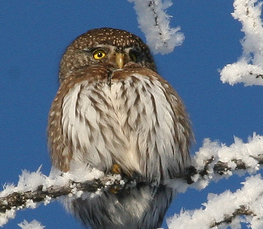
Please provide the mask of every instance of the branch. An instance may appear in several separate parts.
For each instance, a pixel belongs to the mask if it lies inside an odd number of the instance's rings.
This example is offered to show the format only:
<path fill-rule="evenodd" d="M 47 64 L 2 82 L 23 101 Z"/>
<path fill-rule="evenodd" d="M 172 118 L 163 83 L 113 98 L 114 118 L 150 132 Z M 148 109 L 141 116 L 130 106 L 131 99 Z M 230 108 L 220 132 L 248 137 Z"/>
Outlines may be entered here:
<path fill-rule="evenodd" d="M 19 226 L 19 227 L 23 229 L 44 229 L 45 227 L 46 226 L 41 225 L 41 223 L 37 222 L 39 221 L 34 220 L 30 222 L 28 222 L 25 220 L 17 225 Z"/>
<path fill-rule="evenodd" d="M 134 3 L 134 8 L 138 16 L 138 20 L 139 26 L 142 31 L 146 37 L 147 43 L 154 54 L 158 53 L 165 54 L 169 53 L 173 51 L 175 47 L 181 45 L 184 39 L 184 35 L 179 31 L 180 27 L 175 28 L 171 28 L 169 24 L 171 16 L 166 14 L 165 10 L 173 4 L 170 0 L 163 1 L 161 0 L 127 0 Z"/>
<path fill-rule="evenodd" d="M 38 168 L 37 172 L 30 173 L 24 170 L 21 176 L 17 186 L 11 185 L 6 185 L 4 190 L 0 194 L 0 227 L 7 223 L 10 218 L 14 218 L 17 211 L 26 208 L 36 208 L 38 203 L 48 204 L 53 200 L 57 199 L 64 196 L 73 196 L 80 197 L 84 191 L 91 192 L 97 192 L 113 188 L 117 190 L 127 187 L 128 184 L 132 185 L 132 181 L 129 181 L 125 178 L 121 178 L 121 176 L 116 174 L 111 174 L 97 178 L 98 174 L 97 169 L 89 170 L 89 176 L 91 180 L 79 181 L 72 180 L 72 174 L 66 173 L 61 174 L 61 172 L 56 171 L 48 177 L 42 174 Z M 104 174 L 99 171 L 100 175 Z"/>
<path fill-rule="evenodd" d="M 207 203 L 203 204 L 204 208 L 193 210 L 183 211 L 179 214 L 167 220 L 169 229 L 200 228 L 215 228 L 227 226 L 235 228 L 240 228 L 241 216 L 245 217 L 247 222 L 251 223 L 251 228 L 258 229 L 263 228 L 263 181 L 260 175 L 248 177 L 243 184 L 243 188 L 239 189 L 233 193 L 226 191 L 219 195 L 209 194 Z M 205 139 L 203 146 L 199 150 L 193 158 L 193 167 L 188 174 L 188 182 L 192 184 L 187 186 L 182 182 L 172 185 L 181 192 L 183 192 L 190 187 L 197 189 L 204 189 L 210 182 L 230 176 L 241 171 L 252 173 L 257 173 L 263 163 L 263 136 L 254 134 L 249 138 L 247 143 L 244 143 L 239 139 L 235 137 L 233 145 L 228 146 Z"/>
<path fill-rule="evenodd" d="M 203 145 L 195 155 L 192 159 L 192 166 L 187 169 L 187 173 L 182 176 L 177 178 L 182 178 L 179 183 L 178 180 L 168 183 L 179 192 L 185 192 L 189 187 L 200 190 L 206 188 L 211 181 L 217 181 L 220 179 L 225 178 L 231 176 L 236 173 L 240 173 L 240 171 L 243 171 L 251 173 L 256 173 L 260 168 L 263 163 L 263 136 L 261 136 L 254 134 L 253 137 L 249 137 L 248 143 L 243 143 L 239 138 L 235 137 L 233 145 L 227 146 L 218 142 L 213 142 L 208 139 L 205 139 Z"/>
<path fill-rule="evenodd" d="M 256 216 L 256 214 L 252 211 L 248 208 L 250 207 L 244 207 L 246 206 L 242 205 L 231 214 L 233 215 L 225 215 L 223 220 L 218 222 L 213 222 L 210 226 L 210 228 L 221 226 L 224 224 L 229 224 L 233 222 L 234 220 L 235 219 L 241 216 Z"/>
<path fill-rule="evenodd" d="M 35 190 L 15 192 L 3 197 L 0 197 L 0 213 L 4 213 L 8 210 L 10 210 L 13 208 L 18 208 L 20 209 L 28 207 L 28 200 L 32 201 L 35 203 L 43 202 L 47 203 L 51 199 L 56 199 L 63 196 L 72 195 L 76 195 L 77 192 L 94 192 L 101 191 L 111 189 L 119 190 L 134 186 L 135 183 L 147 183 L 143 180 L 129 180 L 125 177 L 118 176 L 109 174 L 110 175 L 97 179 L 87 181 L 83 182 L 77 182 L 70 180 L 68 182 L 65 186 L 59 186 L 53 185 L 49 187 L 45 187 L 42 185 L 37 186 Z M 232 162 L 236 164 L 235 169 L 233 170 L 227 165 L 229 164 L 219 161 L 216 162 L 214 158 L 212 158 L 204 163 L 204 168 L 198 170 L 194 167 L 189 167 L 186 174 L 177 177 L 182 178 L 185 182 L 190 184 L 198 182 L 197 180 L 191 179 L 197 175 L 201 178 L 198 179 L 207 179 L 207 177 L 210 173 L 212 167 L 213 172 L 222 176 L 229 176 L 228 171 L 240 170 L 246 170 L 251 167 L 241 160 L 233 159 Z M 258 165 L 263 165 L 263 153 L 257 156 L 259 157 L 254 157 Z"/>
<path fill-rule="evenodd" d="M 106 177 L 103 179 L 96 179 L 91 181 L 87 181 L 83 183 L 71 181 L 69 181 L 67 185 L 61 187 L 57 186 L 52 186 L 45 188 L 40 184 L 35 190 L 22 192 L 14 192 L 4 197 L 0 197 L 0 213 L 4 213 L 8 210 L 10 210 L 13 208 L 27 208 L 29 200 L 35 202 L 33 203 L 46 202 L 50 199 L 56 199 L 62 196 L 67 196 L 65 195 L 73 194 L 77 191 L 82 191 L 95 192 L 103 188 L 107 187 L 106 183 L 109 181 L 110 177 Z M 115 187 L 115 184 L 111 185 Z"/>
<path fill-rule="evenodd" d="M 213 194 L 209 194 L 207 203 L 204 203 L 202 208 L 190 211 L 185 211 L 178 214 L 167 220 L 168 222 L 169 229 L 200 228 L 224 228 L 228 227 L 233 228 L 241 228 L 240 222 L 245 222 L 250 225 L 250 227 L 254 229 L 258 229 L 263 228 L 263 181 L 260 175 L 258 175 L 247 178 L 245 182 L 243 182 L 243 187 L 235 192 L 226 191 L 219 195 Z M 241 219 L 245 217 L 245 221 Z"/>
<path fill-rule="evenodd" d="M 230 162 L 231 163 L 223 162 L 219 160 L 216 161 L 216 159 L 212 157 L 212 158 L 206 161 L 205 164 L 204 168 L 198 171 L 189 173 L 190 174 L 186 174 L 191 176 L 192 177 L 194 175 L 199 175 L 202 177 L 209 175 L 209 174 L 211 170 L 210 168 L 211 166 L 214 173 L 214 174 L 223 175 L 229 175 L 229 172 L 232 172 L 240 170 L 247 170 L 253 168 L 245 162 L 240 159 L 233 158 Z M 256 166 L 258 165 L 262 165 L 263 163 L 263 151 L 262 149 L 262 154 L 260 154 L 256 156 L 249 156 L 252 158 L 256 161 Z M 193 166 L 192 171 L 196 170 L 195 169 Z M 229 164 L 233 165 L 230 168 Z M 194 182 L 193 179 L 192 182 Z M 234 164 L 234 169 L 233 167 Z"/>
<path fill-rule="evenodd" d="M 133 182 L 127 179 L 123 180 L 120 175 L 112 175 L 110 174 L 106 176 L 99 179 L 90 180 L 83 182 L 77 182 L 72 180 L 68 180 L 64 186 L 60 186 L 55 184 L 47 187 L 43 185 L 38 185 L 34 190 L 22 191 L 24 190 L 19 191 L 15 191 L 7 195 L 0 198 L 0 214 L 4 213 L 8 210 L 15 209 L 19 210 L 19 209 L 31 207 L 31 203 L 45 202 L 45 205 L 49 203 L 51 199 L 56 199 L 63 196 L 75 195 L 76 196 L 80 195 L 83 192 L 92 192 L 94 193 L 99 191 L 106 190 L 112 188 L 119 190 L 125 188 Z M 48 181 L 49 178 L 40 173 L 39 175 L 45 177 Z M 63 175 L 59 178 L 63 177 Z"/>
<path fill-rule="evenodd" d="M 255 0 L 234 0 L 234 13 L 231 15 L 236 19 L 241 22 L 242 26 L 242 31 L 245 35 L 241 42 L 243 49 L 243 53 L 241 57 L 236 63 L 226 65 L 222 70 L 220 74 L 221 76 L 221 81 L 224 83 L 228 82 L 231 86 L 237 83 L 243 83 L 247 86 L 256 85 L 263 85 L 263 63 L 263 56 L 262 52 L 263 46 L 263 30 L 261 17 L 262 11 L 262 2 Z"/>
<path fill-rule="evenodd" d="M 146 181 L 138 177 L 134 180 L 119 174 L 110 174 L 106 176 L 102 173 L 98 175 L 96 170 L 90 172 L 90 179 L 84 178 L 84 180 L 77 181 L 68 173 L 60 174 L 53 174 L 48 177 L 44 175 L 39 171 L 31 173 L 24 171 L 16 187 L 12 185 L 7 185 L 4 190 L 0 193 L 0 226 L 5 224 L 9 218 L 13 218 L 16 211 L 25 208 L 35 208 L 38 203 L 48 204 L 52 200 L 58 199 L 63 196 L 71 196 L 80 197 L 83 192 L 97 192 L 112 189 L 116 190 L 127 189 L 133 187 L 139 183 L 146 183 Z M 235 137 L 235 143 L 228 147 L 206 139 L 203 145 L 193 158 L 193 166 L 189 167 L 185 174 L 178 175 L 175 179 L 168 181 L 171 186 L 179 192 L 183 192 L 190 187 L 197 189 L 202 189 L 206 187 L 210 181 L 230 176 L 233 172 L 242 170 L 252 172 L 256 172 L 263 163 L 263 137 L 254 134 L 254 137 L 250 138 L 248 143 L 244 143 L 239 139 Z M 81 174 L 86 174 L 81 171 Z"/>
<path fill-rule="evenodd" d="M 228 83 L 231 85 L 233 85 L 237 83 L 244 83 L 245 86 L 250 86 L 255 85 L 262 86 L 263 84 L 263 67 L 262 67 L 258 65 L 253 65 L 248 63 L 243 58 L 235 63 L 231 64 L 227 64 L 222 70 L 220 74 L 221 74 L 221 81 L 224 83 Z"/>

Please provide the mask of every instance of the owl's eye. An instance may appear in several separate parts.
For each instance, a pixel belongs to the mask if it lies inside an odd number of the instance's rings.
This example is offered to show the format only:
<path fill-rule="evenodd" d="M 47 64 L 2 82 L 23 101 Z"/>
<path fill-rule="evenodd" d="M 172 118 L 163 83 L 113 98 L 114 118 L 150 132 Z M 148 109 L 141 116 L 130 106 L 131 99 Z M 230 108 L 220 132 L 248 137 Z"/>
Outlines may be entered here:
<path fill-rule="evenodd" d="M 100 49 L 99 50 L 95 50 L 93 53 L 93 57 L 94 59 L 99 60 L 105 57 L 106 56 L 106 52 L 104 50 Z"/>
<path fill-rule="evenodd" d="M 139 54 L 137 51 L 131 50 L 129 53 L 129 54 L 131 61 L 136 62 L 138 62 L 138 58 Z"/>
<path fill-rule="evenodd" d="M 135 54 L 134 53 L 130 53 L 130 59 L 134 62 L 136 62 L 137 58 Z"/>

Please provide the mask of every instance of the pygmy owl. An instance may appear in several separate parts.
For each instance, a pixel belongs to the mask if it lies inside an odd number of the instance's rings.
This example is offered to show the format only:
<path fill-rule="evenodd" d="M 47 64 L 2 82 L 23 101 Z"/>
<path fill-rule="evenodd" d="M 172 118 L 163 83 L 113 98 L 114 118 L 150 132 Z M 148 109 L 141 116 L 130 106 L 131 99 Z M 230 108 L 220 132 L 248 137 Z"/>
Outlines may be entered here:
<path fill-rule="evenodd" d="M 165 185 L 165 181 L 174 178 L 183 173 L 190 162 L 189 150 L 192 134 L 187 113 L 181 99 L 171 85 L 158 74 L 153 58 L 148 47 L 140 38 L 135 35 L 123 30 L 108 28 L 92 29 L 75 39 L 68 47 L 61 61 L 59 77 L 60 87 L 54 100 L 49 115 L 48 138 L 53 166 L 64 172 L 70 171 L 74 173 L 73 164 L 95 168 L 102 171 L 106 174 L 112 172 L 113 166 L 117 165 L 122 173 L 131 178 L 138 177 L 145 181 L 127 189 L 114 192 L 107 190 L 98 195 L 92 197 L 88 195 L 72 200 L 69 205 L 74 215 L 81 220 L 86 227 L 90 226 L 94 229 L 155 229 L 161 225 L 165 213 L 174 195 L 174 191 Z"/>

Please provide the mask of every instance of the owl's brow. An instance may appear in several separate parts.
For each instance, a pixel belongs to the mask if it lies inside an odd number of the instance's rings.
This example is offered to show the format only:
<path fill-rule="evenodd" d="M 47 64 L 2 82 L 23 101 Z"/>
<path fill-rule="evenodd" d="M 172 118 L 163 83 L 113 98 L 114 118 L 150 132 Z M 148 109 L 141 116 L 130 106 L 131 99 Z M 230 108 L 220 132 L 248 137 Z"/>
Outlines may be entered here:
<path fill-rule="evenodd" d="M 78 48 L 77 50 L 78 50 L 82 52 L 93 52 L 94 50 L 94 48 L 86 48 L 82 49 Z"/>
<path fill-rule="evenodd" d="M 100 45 L 96 45 L 91 47 L 88 47 L 81 49 L 87 52 L 93 52 L 95 50 L 100 48 L 106 50 L 104 49 L 109 49 L 114 48 L 114 46 L 106 44 L 103 45 L 99 44 Z"/>
<path fill-rule="evenodd" d="M 141 48 L 136 46 L 132 46 L 134 47 L 128 47 L 124 49 L 128 51 L 128 52 L 131 51 L 138 53 L 142 52 L 141 51 Z"/>
<path fill-rule="evenodd" d="M 99 47 L 95 47 L 89 48 L 79 49 L 80 51 L 88 53 L 91 53 L 100 48 L 104 50 L 105 48 L 102 46 L 97 46 Z"/>

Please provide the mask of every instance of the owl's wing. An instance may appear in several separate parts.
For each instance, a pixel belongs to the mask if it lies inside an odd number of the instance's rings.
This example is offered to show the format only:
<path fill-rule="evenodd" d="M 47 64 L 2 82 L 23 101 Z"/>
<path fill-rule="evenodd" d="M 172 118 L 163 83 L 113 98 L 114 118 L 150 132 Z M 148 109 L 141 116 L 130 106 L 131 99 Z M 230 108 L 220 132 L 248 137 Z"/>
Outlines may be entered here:
<path fill-rule="evenodd" d="M 189 149 L 194 138 L 194 135 L 192 131 L 191 124 L 188 114 L 184 105 L 180 97 L 177 93 L 167 81 L 160 77 L 159 79 L 165 89 L 164 93 L 165 93 L 167 99 L 171 105 L 174 115 L 173 114 L 174 130 L 175 134 L 174 136 L 174 140 L 178 146 L 179 152 L 181 156 L 181 162 L 183 166 L 182 167 L 184 168 L 190 165 L 191 161 L 190 163 Z M 184 172 L 184 169 L 181 171 Z"/>
<path fill-rule="evenodd" d="M 138 68 L 136 69 L 127 69 L 124 71 L 118 71 L 114 73 L 112 81 L 116 78 L 116 83 L 112 85 L 112 91 L 117 95 L 116 99 L 119 104 L 119 110 L 122 115 L 119 119 L 125 135 L 129 137 L 130 149 L 134 158 L 138 158 L 139 170 L 147 179 L 151 180 L 153 179 L 158 180 L 166 178 L 173 178 L 180 173 L 184 171 L 185 167 L 189 165 L 189 150 L 190 140 L 192 133 L 187 114 L 180 98 L 168 82 L 164 80 L 155 72 L 147 68 Z"/>

